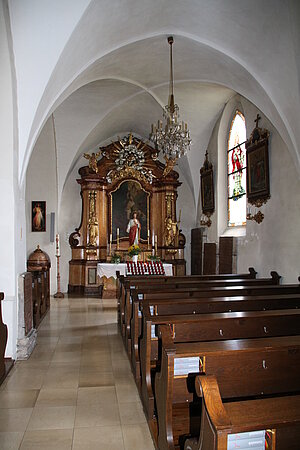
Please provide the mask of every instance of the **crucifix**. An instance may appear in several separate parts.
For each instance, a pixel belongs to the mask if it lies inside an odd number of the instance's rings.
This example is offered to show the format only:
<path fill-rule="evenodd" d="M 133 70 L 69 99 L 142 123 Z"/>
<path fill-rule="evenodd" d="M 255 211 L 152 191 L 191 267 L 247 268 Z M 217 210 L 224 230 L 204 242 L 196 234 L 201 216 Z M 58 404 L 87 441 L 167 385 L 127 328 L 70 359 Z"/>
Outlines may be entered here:
<path fill-rule="evenodd" d="M 255 120 L 254 121 L 256 124 L 256 128 L 258 128 L 258 123 L 261 118 L 258 113 L 257 116 Z"/>

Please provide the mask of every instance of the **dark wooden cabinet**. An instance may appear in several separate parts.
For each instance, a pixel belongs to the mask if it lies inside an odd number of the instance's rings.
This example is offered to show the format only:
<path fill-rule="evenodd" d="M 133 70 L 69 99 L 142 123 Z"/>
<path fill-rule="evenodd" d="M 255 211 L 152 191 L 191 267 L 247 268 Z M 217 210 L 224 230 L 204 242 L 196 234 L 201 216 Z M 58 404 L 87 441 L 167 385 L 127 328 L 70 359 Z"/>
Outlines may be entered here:
<path fill-rule="evenodd" d="M 201 275 L 202 273 L 202 229 L 200 228 L 196 228 L 191 230 L 191 274 L 194 275 Z"/>
<path fill-rule="evenodd" d="M 4 293 L 0 292 L 0 384 L 1 384 L 9 372 L 12 367 L 14 362 L 11 358 L 7 358 L 5 357 L 5 353 L 8 336 L 8 332 L 6 324 L 3 323 L 2 316 L 2 301 L 4 298 Z"/>
<path fill-rule="evenodd" d="M 204 248 L 203 275 L 212 275 L 217 273 L 216 269 L 216 265 L 217 247 L 215 243 L 204 243 Z"/>

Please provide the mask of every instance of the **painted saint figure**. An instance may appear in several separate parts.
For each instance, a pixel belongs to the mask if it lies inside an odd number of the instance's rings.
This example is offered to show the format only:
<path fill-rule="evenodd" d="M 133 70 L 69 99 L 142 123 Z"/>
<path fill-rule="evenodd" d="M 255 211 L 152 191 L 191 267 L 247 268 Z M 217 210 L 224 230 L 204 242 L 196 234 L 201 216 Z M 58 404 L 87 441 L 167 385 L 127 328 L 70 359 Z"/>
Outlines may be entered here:
<path fill-rule="evenodd" d="M 138 219 L 137 218 L 137 213 L 135 212 L 134 211 L 132 219 L 130 219 L 127 228 L 127 233 L 129 233 L 129 245 L 138 245 L 139 243 L 140 233 L 141 229 L 141 225 Z"/>
<path fill-rule="evenodd" d="M 33 225 L 35 230 L 38 231 L 42 230 L 44 222 L 44 219 L 42 209 L 39 203 L 37 204 L 36 204 L 33 210 L 34 215 L 33 220 Z"/>

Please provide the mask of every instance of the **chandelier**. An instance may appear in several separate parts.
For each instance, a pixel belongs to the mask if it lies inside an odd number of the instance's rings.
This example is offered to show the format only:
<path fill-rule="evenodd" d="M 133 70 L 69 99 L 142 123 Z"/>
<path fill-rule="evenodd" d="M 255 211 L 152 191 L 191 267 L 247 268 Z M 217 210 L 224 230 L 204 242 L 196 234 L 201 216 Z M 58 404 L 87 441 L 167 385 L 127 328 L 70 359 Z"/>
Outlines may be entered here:
<path fill-rule="evenodd" d="M 168 42 L 170 46 L 170 71 L 169 94 L 169 101 L 163 110 L 164 126 L 163 121 L 159 120 L 157 126 L 152 123 L 152 131 L 150 135 L 150 140 L 156 144 L 158 150 L 162 151 L 167 164 L 166 169 L 167 173 L 173 168 L 178 158 L 185 155 L 190 148 L 191 140 L 189 131 L 187 125 L 184 121 L 179 121 L 179 108 L 174 99 L 173 66 L 172 43 L 173 45 L 174 40 L 172 36 L 168 37 Z"/>

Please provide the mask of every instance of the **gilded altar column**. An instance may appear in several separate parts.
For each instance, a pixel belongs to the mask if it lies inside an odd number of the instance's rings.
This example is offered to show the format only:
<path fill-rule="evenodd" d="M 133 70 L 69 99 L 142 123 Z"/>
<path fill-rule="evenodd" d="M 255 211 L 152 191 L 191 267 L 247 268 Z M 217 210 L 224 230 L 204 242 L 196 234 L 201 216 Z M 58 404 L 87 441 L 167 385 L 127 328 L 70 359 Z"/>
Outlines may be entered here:
<path fill-rule="evenodd" d="M 103 185 L 99 187 L 98 195 L 97 208 L 98 215 L 99 231 L 99 259 L 106 262 L 107 253 L 108 237 L 107 232 L 108 234 L 108 201 L 107 196 L 106 187 L 107 186 Z"/>

